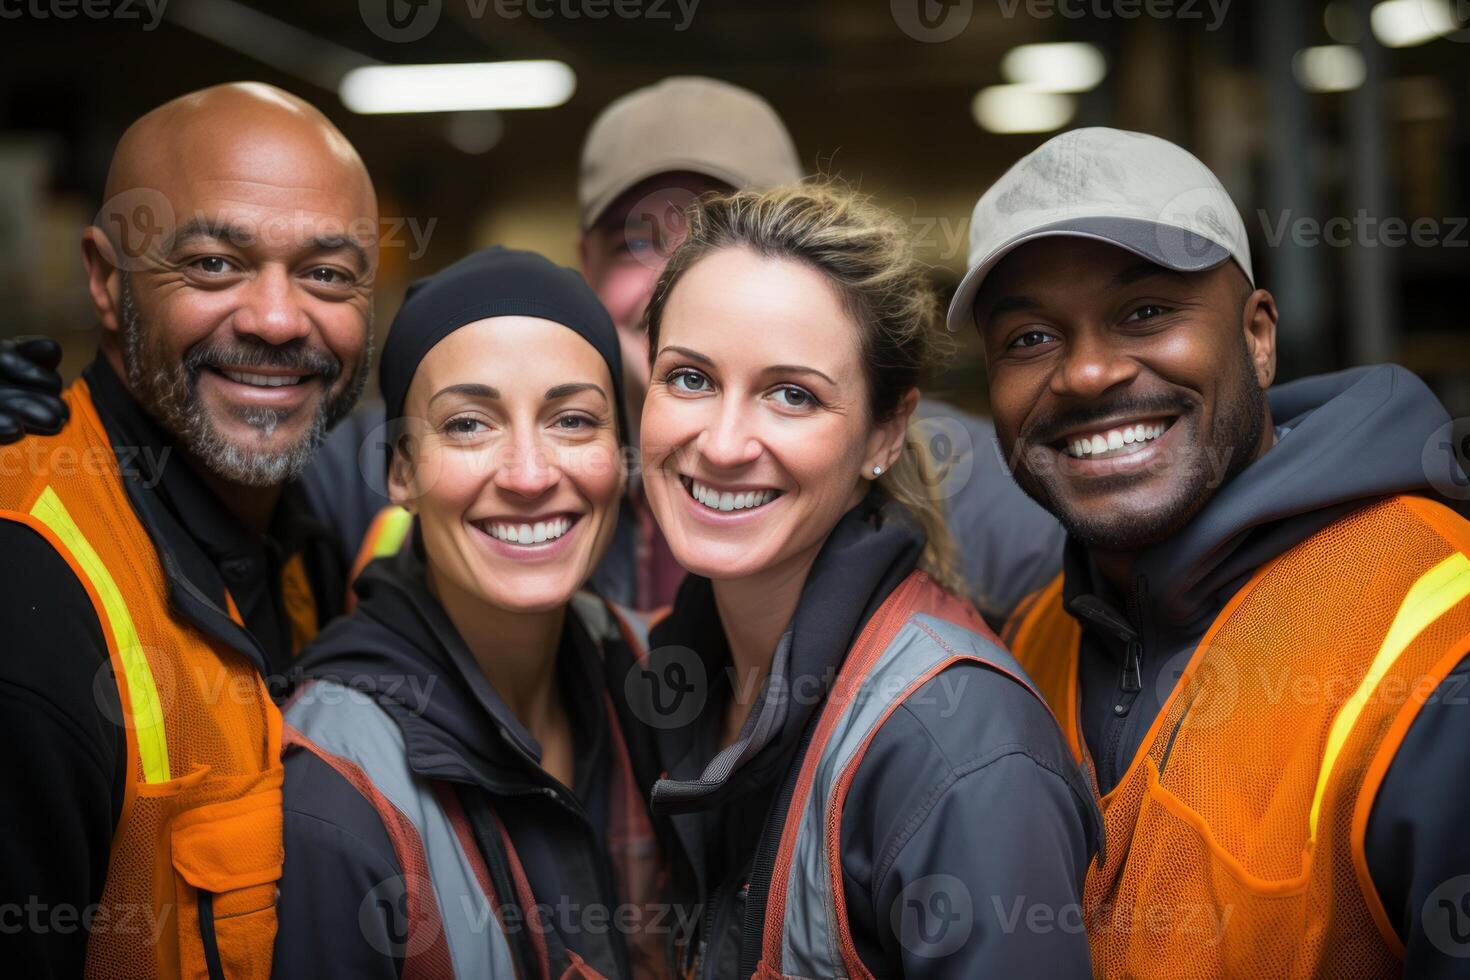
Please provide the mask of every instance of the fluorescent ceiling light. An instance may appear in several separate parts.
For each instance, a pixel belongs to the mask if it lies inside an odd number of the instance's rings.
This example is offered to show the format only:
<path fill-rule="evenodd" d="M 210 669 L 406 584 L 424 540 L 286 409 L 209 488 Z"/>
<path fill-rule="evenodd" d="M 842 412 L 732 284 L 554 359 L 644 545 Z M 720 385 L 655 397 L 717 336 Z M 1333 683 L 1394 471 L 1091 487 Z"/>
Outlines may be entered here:
<path fill-rule="evenodd" d="M 1009 82 L 1028 86 L 1038 91 L 1060 93 L 1087 91 L 1097 86 L 1106 75 L 1107 67 L 1102 54 L 1094 45 L 1078 42 L 1028 44 L 1015 47 L 1005 54 L 1000 65 L 1002 76 Z"/>
<path fill-rule="evenodd" d="M 1013 84 L 986 87 L 976 95 L 972 104 L 972 112 L 977 123 L 991 133 L 1022 133 L 1047 132 L 1060 129 L 1072 119 L 1076 108 L 1075 101 L 1070 95 L 1038 91 L 1026 85 Z"/>
<path fill-rule="evenodd" d="M 1339 92 L 1352 90 L 1361 86 L 1366 78 L 1366 67 L 1362 55 L 1357 48 L 1346 45 L 1325 45 L 1302 49 L 1294 55 L 1292 63 L 1293 72 L 1299 84 L 1306 90 L 1316 92 Z"/>
<path fill-rule="evenodd" d="M 1386 0 L 1371 8 L 1370 23 L 1373 34 L 1383 45 L 1396 48 L 1419 45 L 1456 31 L 1459 27 L 1450 6 L 1450 0 Z"/>
<path fill-rule="evenodd" d="M 551 59 L 484 63 L 368 66 L 352 70 L 342 80 L 338 94 L 351 111 L 368 114 L 547 108 L 564 104 L 575 91 L 576 79 L 571 67 Z"/>

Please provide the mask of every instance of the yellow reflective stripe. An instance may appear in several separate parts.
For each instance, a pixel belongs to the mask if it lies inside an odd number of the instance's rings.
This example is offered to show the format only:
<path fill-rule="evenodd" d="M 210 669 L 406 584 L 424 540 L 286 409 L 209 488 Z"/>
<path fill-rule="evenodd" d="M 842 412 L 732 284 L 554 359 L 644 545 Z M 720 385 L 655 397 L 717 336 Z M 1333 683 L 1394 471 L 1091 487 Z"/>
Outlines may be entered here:
<path fill-rule="evenodd" d="M 1321 805 L 1333 767 L 1357 720 L 1373 692 L 1399 657 L 1424 629 L 1470 594 L 1470 558 L 1457 551 L 1423 575 L 1408 592 L 1369 670 L 1354 693 L 1339 710 L 1330 730 L 1309 817 L 1310 836 L 1315 839 Z"/>
<path fill-rule="evenodd" d="M 395 506 L 383 509 L 377 520 L 380 524 L 379 531 L 373 544 L 373 558 L 387 557 L 398 552 L 412 525 L 412 514 L 402 507 Z"/>
<path fill-rule="evenodd" d="M 47 486 L 31 509 L 31 515 L 46 524 L 66 546 L 89 579 L 105 610 L 126 677 L 131 708 L 131 719 L 146 782 L 168 782 L 170 773 L 163 712 L 151 669 L 123 597 L 110 573 L 52 488 Z"/>

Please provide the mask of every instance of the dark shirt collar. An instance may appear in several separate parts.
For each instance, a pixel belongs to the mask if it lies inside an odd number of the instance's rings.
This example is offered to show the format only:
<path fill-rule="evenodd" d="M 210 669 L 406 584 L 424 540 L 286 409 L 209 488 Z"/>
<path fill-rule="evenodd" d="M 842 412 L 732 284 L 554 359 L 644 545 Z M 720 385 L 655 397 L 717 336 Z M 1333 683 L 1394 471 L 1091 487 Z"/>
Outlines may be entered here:
<path fill-rule="evenodd" d="M 159 552 L 170 587 L 170 602 L 204 631 L 250 657 L 265 672 L 282 669 L 291 658 L 289 625 L 275 581 L 282 563 L 326 532 L 310 513 L 304 492 L 293 482 L 285 488 L 267 535 L 255 535 L 230 513 L 183 458 L 178 448 L 135 399 L 101 353 L 82 373 L 120 463 L 130 500 Z M 248 628 L 242 631 L 228 615 L 227 585 Z M 324 620 L 337 611 L 318 599 L 318 618 Z"/>
<path fill-rule="evenodd" d="M 423 559 L 417 548 L 405 548 L 395 555 L 372 562 L 357 580 L 358 612 L 337 622 L 314 646 L 302 664 L 304 677 L 322 677 L 375 693 L 403 730 L 410 768 L 426 777 L 473 783 L 499 794 L 522 792 L 527 785 L 547 785 L 550 778 L 541 767 L 541 746 L 500 698 L 444 609 L 426 585 Z M 571 787 L 580 799 L 592 766 L 606 766 L 608 716 L 603 653 L 572 606 L 567 611 L 556 662 L 560 691 L 573 728 L 577 786 Z M 417 690 L 408 701 L 400 695 Z"/>

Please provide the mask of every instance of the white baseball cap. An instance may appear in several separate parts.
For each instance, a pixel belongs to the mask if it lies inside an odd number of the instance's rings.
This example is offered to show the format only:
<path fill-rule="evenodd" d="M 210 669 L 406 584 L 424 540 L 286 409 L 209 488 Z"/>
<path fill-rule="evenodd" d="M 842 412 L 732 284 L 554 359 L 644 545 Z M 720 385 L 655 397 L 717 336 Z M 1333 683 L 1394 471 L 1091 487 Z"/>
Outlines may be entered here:
<path fill-rule="evenodd" d="M 1239 212 L 1218 179 L 1201 161 L 1174 143 L 1147 134 L 1097 127 L 1073 130 L 1054 137 L 1013 165 L 976 203 L 970 224 L 968 269 L 949 308 L 947 320 L 950 331 L 975 326 L 973 303 L 986 276 L 1002 258 L 1021 245 L 1043 237 L 1073 236 L 1111 243 L 1167 268 L 1183 272 L 1205 271 L 1233 259 L 1254 286 L 1254 278 L 1245 227 Z"/>

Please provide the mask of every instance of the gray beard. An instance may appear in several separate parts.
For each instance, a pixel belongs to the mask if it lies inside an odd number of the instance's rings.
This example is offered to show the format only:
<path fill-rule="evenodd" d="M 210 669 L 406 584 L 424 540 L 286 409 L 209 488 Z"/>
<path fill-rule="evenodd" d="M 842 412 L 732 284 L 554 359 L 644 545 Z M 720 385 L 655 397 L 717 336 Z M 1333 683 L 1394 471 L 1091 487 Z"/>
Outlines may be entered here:
<path fill-rule="evenodd" d="M 345 390 L 335 397 L 323 397 L 307 432 L 293 445 L 270 453 L 231 442 L 219 431 L 197 394 L 197 373 L 181 362 L 150 364 L 144 328 L 132 296 L 127 277 L 123 275 L 120 291 L 120 316 L 122 357 L 129 387 L 148 413 L 187 451 L 218 477 L 233 484 L 261 488 L 277 486 L 299 477 L 305 471 L 333 425 L 349 414 L 364 389 L 372 342 L 371 323 L 367 332 L 369 348 L 360 368 Z M 253 408 L 235 414 L 238 419 L 259 432 L 263 441 L 270 439 L 290 412 L 265 408 Z"/>

